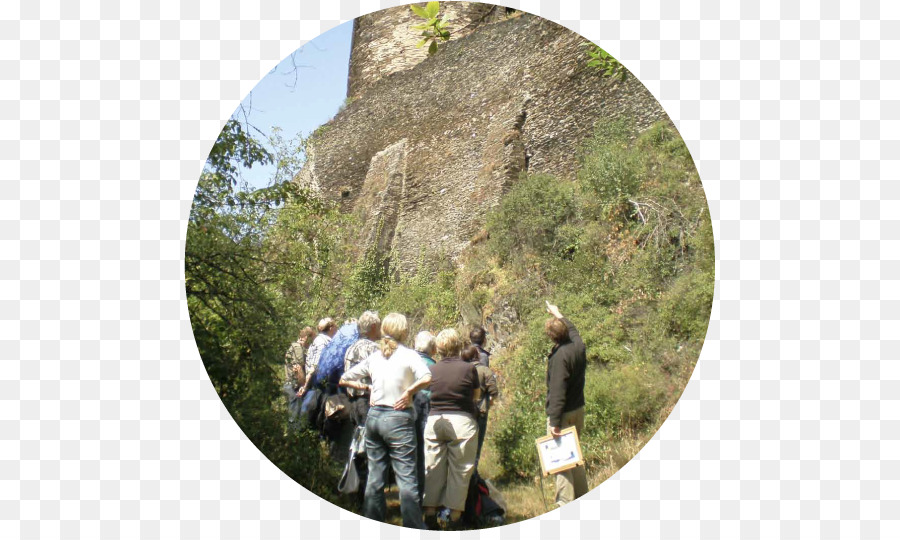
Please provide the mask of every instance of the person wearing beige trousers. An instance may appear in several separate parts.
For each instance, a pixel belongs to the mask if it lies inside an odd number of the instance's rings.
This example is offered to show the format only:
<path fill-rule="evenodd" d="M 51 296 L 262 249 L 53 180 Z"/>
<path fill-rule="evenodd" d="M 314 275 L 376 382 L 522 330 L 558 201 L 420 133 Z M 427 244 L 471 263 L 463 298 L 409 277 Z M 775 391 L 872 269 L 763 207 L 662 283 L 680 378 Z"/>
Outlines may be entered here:
<path fill-rule="evenodd" d="M 469 482 L 474 471 L 477 448 L 478 429 L 476 418 L 475 400 L 480 397 L 479 383 L 475 366 L 462 360 L 459 354 L 461 347 L 461 340 L 456 330 L 448 329 L 439 333 L 436 339 L 437 350 L 441 359 L 431 367 L 431 402 L 429 415 L 425 430 L 425 491 L 423 504 L 426 524 L 433 529 L 437 524 L 436 514 L 439 507 L 447 507 L 450 511 L 450 528 L 457 528 L 465 506 Z"/>
<path fill-rule="evenodd" d="M 585 468 L 582 464 L 574 468 L 556 474 L 556 501 L 559 507 L 569 503 L 588 492 L 588 487 Z M 574 426 L 580 439 L 584 426 L 584 407 L 562 414 L 560 430 Z M 548 418 L 547 434 L 553 434 Z"/>
<path fill-rule="evenodd" d="M 553 316 L 545 322 L 545 333 L 554 342 L 554 346 L 548 358 L 546 383 L 547 387 L 546 414 L 548 435 L 559 436 L 563 429 L 574 426 L 580 439 L 583 433 L 585 409 L 584 391 L 586 362 L 586 350 L 580 334 L 570 320 L 564 317 L 556 306 L 547 302 L 547 311 Z M 584 465 L 556 474 L 556 501 L 559 507 L 567 504 L 588 492 L 588 488 Z"/>

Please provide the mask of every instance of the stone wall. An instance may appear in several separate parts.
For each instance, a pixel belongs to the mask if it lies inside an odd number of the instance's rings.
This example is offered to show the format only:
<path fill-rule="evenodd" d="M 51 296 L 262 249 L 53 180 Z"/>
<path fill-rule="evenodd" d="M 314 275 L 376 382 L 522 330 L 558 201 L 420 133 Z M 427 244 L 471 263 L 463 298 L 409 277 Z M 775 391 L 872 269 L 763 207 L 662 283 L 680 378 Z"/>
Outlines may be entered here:
<path fill-rule="evenodd" d="M 417 48 L 416 44 L 421 40 L 420 33 L 410 27 L 421 23 L 422 19 L 414 15 L 408 5 L 386 9 L 362 16 L 354 20 L 353 37 L 348 83 L 348 96 L 352 98 L 359 97 L 373 84 L 386 75 L 409 69 L 427 58 L 427 47 Z M 505 8 L 488 4 L 469 2 L 442 2 L 440 15 L 448 18 L 448 29 L 451 33 L 451 41 L 469 34 L 481 25 L 496 19 Z M 426 3 L 417 3 L 423 7 Z"/>
<path fill-rule="evenodd" d="M 667 117 L 657 101 L 632 75 L 625 81 L 607 79 L 585 65 L 584 38 L 553 22 L 525 14 L 480 27 L 476 32 L 443 45 L 442 50 L 414 66 L 370 82 L 363 93 L 314 136 L 310 160 L 299 176 L 342 204 L 342 209 L 358 214 L 365 223 L 363 241 L 397 253 L 403 269 L 412 270 L 422 250 L 454 258 L 468 245 L 471 238 L 483 227 L 485 214 L 524 172 L 552 174 L 561 179 L 574 178 L 582 144 L 593 133 L 596 123 L 625 115 L 642 128 Z"/>

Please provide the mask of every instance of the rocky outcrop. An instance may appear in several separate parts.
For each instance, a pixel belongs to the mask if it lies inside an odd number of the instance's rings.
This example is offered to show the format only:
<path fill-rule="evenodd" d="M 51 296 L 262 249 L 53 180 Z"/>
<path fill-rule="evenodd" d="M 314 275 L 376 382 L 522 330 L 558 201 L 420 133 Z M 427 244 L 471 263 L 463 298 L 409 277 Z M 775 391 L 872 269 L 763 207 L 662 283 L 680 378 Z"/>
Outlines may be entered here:
<path fill-rule="evenodd" d="M 384 253 L 390 251 L 397 228 L 400 211 L 400 204 L 403 199 L 406 170 L 406 138 L 401 140 L 373 156 L 355 207 L 364 225 L 362 236 L 364 246 L 375 245 L 380 253 Z"/>

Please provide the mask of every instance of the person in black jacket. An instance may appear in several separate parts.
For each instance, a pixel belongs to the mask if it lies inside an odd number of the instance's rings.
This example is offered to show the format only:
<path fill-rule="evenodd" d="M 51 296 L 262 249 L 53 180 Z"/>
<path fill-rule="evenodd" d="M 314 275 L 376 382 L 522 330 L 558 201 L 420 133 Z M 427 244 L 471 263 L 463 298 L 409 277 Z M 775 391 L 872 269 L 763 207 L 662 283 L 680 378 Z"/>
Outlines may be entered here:
<path fill-rule="evenodd" d="M 477 327 L 473 327 L 469 335 L 471 343 L 477 348 L 479 355 L 478 360 L 480 364 L 490 368 L 490 352 L 484 349 L 484 345 L 486 337 L 485 329 L 479 326 Z"/>
<path fill-rule="evenodd" d="M 558 437 L 562 429 L 574 426 L 580 438 L 584 427 L 584 394 L 586 359 L 585 346 L 575 326 L 561 314 L 557 306 L 547 303 L 547 310 L 553 316 L 545 322 L 545 332 L 555 343 L 548 359 L 546 382 L 547 386 L 546 407 L 548 434 Z M 583 495 L 588 491 L 586 473 L 583 465 L 556 475 L 556 501 L 559 506 L 566 504 Z"/>

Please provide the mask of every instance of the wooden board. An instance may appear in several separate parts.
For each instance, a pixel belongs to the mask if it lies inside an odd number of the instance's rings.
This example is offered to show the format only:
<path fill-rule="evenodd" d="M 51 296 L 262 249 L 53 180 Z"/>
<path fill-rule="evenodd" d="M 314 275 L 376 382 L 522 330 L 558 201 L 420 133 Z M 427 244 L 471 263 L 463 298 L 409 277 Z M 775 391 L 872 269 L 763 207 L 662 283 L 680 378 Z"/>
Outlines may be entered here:
<path fill-rule="evenodd" d="M 572 426 L 561 430 L 559 438 L 549 435 L 536 439 L 536 445 L 543 475 L 557 474 L 584 464 L 583 457 L 576 428 Z"/>

